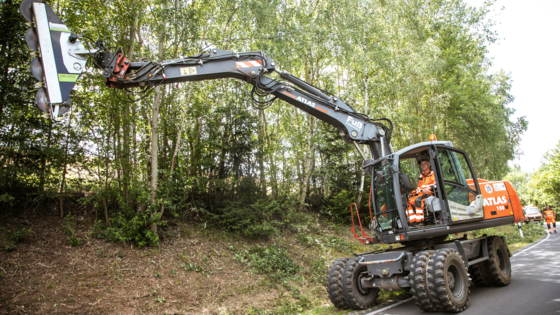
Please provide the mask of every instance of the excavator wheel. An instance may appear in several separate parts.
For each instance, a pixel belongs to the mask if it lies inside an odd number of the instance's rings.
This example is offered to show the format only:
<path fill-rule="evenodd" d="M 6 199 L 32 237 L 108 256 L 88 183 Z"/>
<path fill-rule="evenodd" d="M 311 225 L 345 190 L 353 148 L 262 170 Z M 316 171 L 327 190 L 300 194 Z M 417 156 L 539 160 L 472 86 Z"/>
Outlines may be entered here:
<path fill-rule="evenodd" d="M 422 251 L 415 255 L 412 261 L 412 267 L 409 275 L 410 291 L 413 295 L 416 305 L 422 310 L 428 312 L 433 312 L 437 311 L 437 306 L 430 297 L 428 292 L 426 271 L 430 257 L 434 254 L 434 251 L 431 250 L 427 251 Z"/>
<path fill-rule="evenodd" d="M 473 265 L 471 267 L 470 265 L 468 270 L 471 278 L 474 284 L 478 287 L 486 287 L 491 285 L 488 273 L 484 264 L 484 262 Z"/>
<path fill-rule="evenodd" d="M 344 268 L 342 275 L 342 294 L 347 305 L 354 310 L 362 310 L 370 308 L 375 305 L 379 292 L 379 288 L 362 288 L 361 283 L 361 279 L 368 276 L 367 266 L 358 264 L 361 257 L 355 257 L 348 260 Z"/>
<path fill-rule="evenodd" d="M 470 294 L 468 279 L 467 270 L 461 256 L 456 249 L 438 249 L 430 258 L 428 262 L 427 275 L 428 291 L 431 299 L 438 308 L 448 312 L 458 313 L 464 311 L 467 307 L 469 292 Z"/>
<path fill-rule="evenodd" d="M 327 277 L 327 290 L 328 296 L 331 301 L 337 308 L 342 309 L 346 309 L 349 307 L 346 303 L 342 294 L 341 288 L 342 274 L 344 267 L 349 258 L 342 258 L 335 261 L 331 266 L 328 272 Z"/>
<path fill-rule="evenodd" d="M 496 286 L 506 286 L 510 284 L 511 278 L 511 266 L 508 248 L 502 237 L 493 236 L 488 238 L 488 249 L 489 259 L 484 262 L 488 275 L 488 279 L 490 283 Z"/>

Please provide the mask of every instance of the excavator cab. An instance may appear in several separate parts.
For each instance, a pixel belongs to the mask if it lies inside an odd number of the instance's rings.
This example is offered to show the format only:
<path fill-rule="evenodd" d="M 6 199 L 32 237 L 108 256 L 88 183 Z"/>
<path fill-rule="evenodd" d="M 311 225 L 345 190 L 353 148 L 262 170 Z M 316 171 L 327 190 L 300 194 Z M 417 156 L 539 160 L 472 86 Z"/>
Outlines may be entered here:
<path fill-rule="evenodd" d="M 372 176 L 372 205 L 375 213 L 377 232 L 381 242 L 385 243 L 404 242 L 420 238 L 446 236 L 450 233 L 451 226 L 484 220 L 484 202 L 477 179 L 469 159 L 465 152 L 453 147 L 450 141 L 431 141 L 413 145 L 389 155 L 375 161 L 370 172 Z M 419 161 L 428 158 L 437 183 L 432 188 L 433 194 L 424 199 L 424 221 L 410 223 L 407 216 L 407 205 L 411 192 L 417 188 L 418 179 L 421 173 Z"/>

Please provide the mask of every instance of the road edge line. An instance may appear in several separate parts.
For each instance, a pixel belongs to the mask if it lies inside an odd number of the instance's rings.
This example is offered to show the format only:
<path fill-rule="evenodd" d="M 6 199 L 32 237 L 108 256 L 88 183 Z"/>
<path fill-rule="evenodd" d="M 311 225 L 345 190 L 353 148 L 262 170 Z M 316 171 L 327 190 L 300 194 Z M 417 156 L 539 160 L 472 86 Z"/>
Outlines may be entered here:
<path fill-rule="evenodd" d="M 380 309 L 373 311 L 374 312 L 363 314 L 366 315 L 371 315 L 376 314 L 379 312 L 392 308 L 410 301 L 414 299 L 412 297 L 405 300 L 400 301 L 396 303 Z"/>
<path fill-rule="evenodd" d="M 545 241 L 549 239 L 550 235 L 550 234 L 547 229 L 546 231 L 547 233 L 547 237 L 543 240 L 536 244 L 535 244 L 532 246 L 512 255 L 512 257 L 514 257 L 522 253 L 539 245 Z"/>

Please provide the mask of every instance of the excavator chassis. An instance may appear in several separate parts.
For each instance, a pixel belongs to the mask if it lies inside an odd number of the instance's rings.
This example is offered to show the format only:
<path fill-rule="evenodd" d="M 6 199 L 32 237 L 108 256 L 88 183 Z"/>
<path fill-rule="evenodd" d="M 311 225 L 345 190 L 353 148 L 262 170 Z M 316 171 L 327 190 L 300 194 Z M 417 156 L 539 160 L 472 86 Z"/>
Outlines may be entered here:
<path fill-rule="evenodd" d="M 334 263 L 327 278 L 329 298 L 338 308 L 367 309 L 374 305 L 380 289 L 391 291 L 410 290 L 417 305 L 424 311 L 460 312 L 466 309 L 469 295 L 469 280 L 480 286 L 507 286 L 511 278 L 510 251 L 503 237 L 497 236 L 485 236 L 468 240 L 466 235 L 460 239 L 437 242 L 423 246 L 397 248 L 382 252 L 355 254 L 354 258 L 346 259 L 344 266 Z M 332 268 L 338 268 L 339 272 L 333 272 Z"/>

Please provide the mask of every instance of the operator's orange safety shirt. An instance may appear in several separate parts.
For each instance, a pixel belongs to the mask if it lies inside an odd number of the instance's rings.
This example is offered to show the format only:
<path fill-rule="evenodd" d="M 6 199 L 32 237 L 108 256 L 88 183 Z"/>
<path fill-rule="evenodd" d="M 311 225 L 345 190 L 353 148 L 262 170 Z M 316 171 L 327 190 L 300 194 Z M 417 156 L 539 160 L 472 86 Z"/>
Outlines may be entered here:
<path fill-rule="evenodd" d="M 422 173 L 419 178 L 418 186 L 416 190 L 411 192 L 411 195 L 417 195 L 422 194 L 421 190 L 428 189 L 435 185 L 436 183 L 435 179 L 434 172 L 430 170 L 426 170 L 428 171 Z M 429 190 L 431 191 L 426 195 L 433 195 L 433 190 Z"/>
<path fill-rule="evenodd" d="M 408 207 L 406 212 L 407 214 L 409 223 L 421 222 L 424 221 L 424 199 L 426 196 L 430 196 L 435 193 L 431 189 L 436 183 L 434 174 L 432 170 L 427 170 L 420 175 L 419 179 L 418 188 L 410 193 L 411 196 L 408 201 Z M 421 191 L 424 189 L 430 189 L 430 190 L 426 195 Z M 418 200 L 420 204 L 416 204 Z"/>

